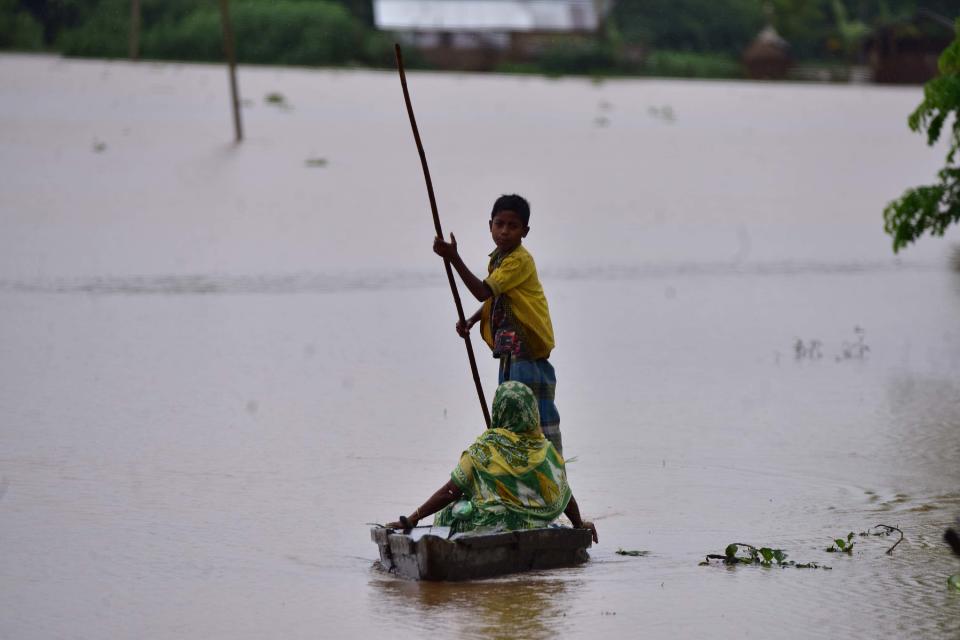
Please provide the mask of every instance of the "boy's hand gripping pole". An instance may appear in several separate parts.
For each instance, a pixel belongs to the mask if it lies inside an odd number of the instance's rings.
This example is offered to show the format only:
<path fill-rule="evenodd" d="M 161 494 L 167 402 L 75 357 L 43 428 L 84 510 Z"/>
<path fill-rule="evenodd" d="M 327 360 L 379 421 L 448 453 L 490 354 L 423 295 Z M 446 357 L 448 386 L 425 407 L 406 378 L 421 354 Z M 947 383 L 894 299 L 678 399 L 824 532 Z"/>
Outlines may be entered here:
<path fill-rule="evenodd" d="M 424 175 L 434 222 L 437 237 L 443 238 L 436 201 L 425 154 L 416 122 L 406 81 L 400 44 L 395 44 L 395 51 L 398 69 L 406 106 L 414 138 L 417 146 Z M 469 333 L 464 336 L 464 340 L 473 377 L 487 427 L 491 425 L 489 412 L 486 404 Z M 459 321 L 465 324 L 465 318 L 462 305 L 449 260 L 444 257 L 444 264 L 447 277 L 454 300 Z"/>

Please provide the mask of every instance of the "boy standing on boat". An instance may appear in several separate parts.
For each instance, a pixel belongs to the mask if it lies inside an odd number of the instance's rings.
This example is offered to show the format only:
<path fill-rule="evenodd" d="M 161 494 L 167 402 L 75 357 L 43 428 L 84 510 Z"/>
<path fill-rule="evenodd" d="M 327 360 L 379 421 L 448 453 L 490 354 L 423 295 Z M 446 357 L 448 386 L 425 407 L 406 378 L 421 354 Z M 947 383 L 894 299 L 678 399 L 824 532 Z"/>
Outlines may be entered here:
<path fill-rule="evenodd" d="M 456 331 L 464 337 L 479 320 L 482 337 L 501 361 L 498 383 L 508 380 L 520 381 L 532 389 L 538 400 L 541 427 L 544 434 L 562 455 L 562 441 L 559 426 L 559 415 L 554 402 L 556 381 L 555 372 L 548 358 L 555 345 L 547 301 L 532 256 L 522 245 L 522 240 L 529 232 L 529 203 L 519 195 L 504 195 L 496 200 L 492 209 L 489 227 L 496 248 L 490 255 L 487 278 L 481 280 L 468 269 L 458 254 L 456 240 L 453 234 L 449 243 L 438 237 L 434 242 L 434 252 L 450 261 L 471 293 L 483 303 L 482 307 L 462 324 L 458 321 Z"/>

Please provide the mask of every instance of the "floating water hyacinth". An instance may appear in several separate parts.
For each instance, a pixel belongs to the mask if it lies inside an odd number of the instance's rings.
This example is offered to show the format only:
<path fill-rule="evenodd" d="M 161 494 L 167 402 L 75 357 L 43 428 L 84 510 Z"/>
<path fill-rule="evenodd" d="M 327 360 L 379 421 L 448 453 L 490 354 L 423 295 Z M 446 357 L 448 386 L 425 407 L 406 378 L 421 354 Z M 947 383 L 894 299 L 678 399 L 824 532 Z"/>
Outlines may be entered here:
<path fill-rule="evenodd" d="M 759 548 L 747 543 L 731 543 L 726 547 L 723 555 L 715 554 L 708 554 L 703 562 L 699 562 L 700 566 L 710 566 L 710 560 L 721 560 L 723 564 L 730 565 L 744 564 L 749 565 L 758 565 L 763 567 L 798 568 L 806 568 L 830 570 L 831 567 L 814 562 L 800 563 L 786 559 L 787 555 L 783 550 L 766 547 Z M 740 551 L 746 551 L 748 555 L 743 555 Z"/>
<path fill-rule="evenodd" d="M 834 544 L 824 550 L 828 552 L 833 553 L 840 552 L 852 554 L 852 550 L 855 544 L 853 541 L 854 533 L 850 532 L 845 539 L 841 538 L 834 539 Z"/>

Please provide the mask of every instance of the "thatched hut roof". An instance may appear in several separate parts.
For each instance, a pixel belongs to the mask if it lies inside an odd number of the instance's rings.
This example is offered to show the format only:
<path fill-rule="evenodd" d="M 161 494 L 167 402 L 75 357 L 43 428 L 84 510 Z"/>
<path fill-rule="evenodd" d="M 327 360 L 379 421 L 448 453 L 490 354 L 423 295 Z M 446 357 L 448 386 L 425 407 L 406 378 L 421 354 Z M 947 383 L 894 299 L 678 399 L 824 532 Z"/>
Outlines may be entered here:
<path fill-rule="evenodd" d="M 743 61 L 748 77 L 755 79 L 779 79 L 785 77 L 791 64 L 789 43 L 780 35 L 772 25 L 768 24 L 758 34 L 744 52 Z"/>

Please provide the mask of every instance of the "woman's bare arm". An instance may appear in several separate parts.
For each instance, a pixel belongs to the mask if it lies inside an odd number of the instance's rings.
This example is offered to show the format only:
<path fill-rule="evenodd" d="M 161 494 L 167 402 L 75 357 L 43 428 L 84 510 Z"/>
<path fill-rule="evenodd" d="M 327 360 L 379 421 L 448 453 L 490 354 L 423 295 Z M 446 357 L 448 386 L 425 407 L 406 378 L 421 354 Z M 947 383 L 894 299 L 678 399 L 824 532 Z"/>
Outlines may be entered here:
<path fill-rule="evenodd" d="M 463 495 L 461 489 L 451 480 L 449 480 L 419 507 L 406 518 L 410 526 L 414 526 L 424 517 L 434 514 L 461 497 Z M 398 521 L 386 524 L 387 528 L 401 528 L 404 526 Z"/>
<path fill-rule="evenodd" d="M 589 529 L 592 534 L 592 538 L 595 543 L 598 543 L 598 535 L 595 525 L 591 522 L 582 520 L 577 502 L 575 498 L 572 495 L 567 507 L 564 512 L 570 520 L 575 528 Z"/>

